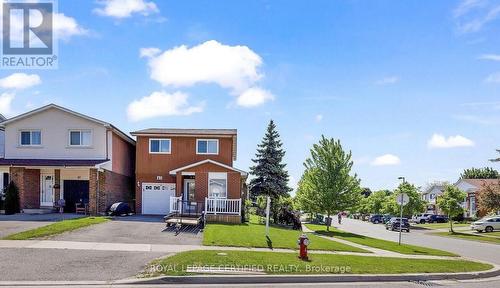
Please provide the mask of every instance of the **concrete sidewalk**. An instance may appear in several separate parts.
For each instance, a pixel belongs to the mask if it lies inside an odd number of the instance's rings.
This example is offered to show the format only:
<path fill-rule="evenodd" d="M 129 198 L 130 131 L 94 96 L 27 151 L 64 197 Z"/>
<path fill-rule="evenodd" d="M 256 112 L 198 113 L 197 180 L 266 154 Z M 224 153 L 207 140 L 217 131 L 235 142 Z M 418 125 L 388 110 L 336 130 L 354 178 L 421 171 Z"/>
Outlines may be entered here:
<path fill-rule="evenodd" d="M 43 249 L 57 249 L 80 250 L 103 251 L 141 252 L 170 253 L 175 253 L 198 250 L 222 250 L 245 251 L 273 252 L 284 253 L 295 253 L 298 251 L 291 249 L 285 249 L 279 248 L 271 249 L 267 248 L 215 246 L 193 245 L 178 245 L 156 244 L 142 244 L 120 243 L 83 242 L 73 241 L 34 240 L 33 240 L 0 240 L 0 248 L 20 248 Z M 432 256 L 424 255 L 408 255 L 385 251 L 377 253 L 379 249 L 375 249 L 371 248 L 375 253 L 365 253 L 333 251 L 309 250 L 309 253 L 322 254 L 352 255 L 374 257 L 392 257 L 418 259 L 458 259 L 458 257 Z"/>

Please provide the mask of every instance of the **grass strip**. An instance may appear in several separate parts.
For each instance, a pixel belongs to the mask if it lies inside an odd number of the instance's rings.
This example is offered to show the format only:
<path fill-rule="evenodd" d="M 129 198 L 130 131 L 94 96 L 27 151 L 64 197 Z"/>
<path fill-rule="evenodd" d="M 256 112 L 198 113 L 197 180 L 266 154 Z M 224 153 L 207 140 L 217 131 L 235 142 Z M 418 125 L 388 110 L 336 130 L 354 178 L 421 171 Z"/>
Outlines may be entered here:
<path fill-rule="evenodd" d="M 219 268 L 223 267 L 232 268 L 237 270 L 262 269 L 268 274 L 337 274 L 341 273 L 352 274 L 388 274 L 411 273 L 452 273 L 491 270 L 492 265 L 464 260 L 409 259 L 401 258 L 376 257 L 352 255 L 318 254 L 309 254 L 310 258 L 307 262 L 298 259 L 296 254 L 292 253 L 242 251 L 221 251 L 200 250 L 179 253 L 173 256 L 152 262 L 148 271 L 144 276 L 149 277 L 161 275 L 189 275 L 193 274 L 186 271 L 188 266 Z"/>
<path fill-rule="evenodd" d="M 307 227 L 319 234 L 344 240 L 363 245 L 370 247 L 376 248 L 408 255 L 422 255 L 445 256 L 459 256 L 457 255 L 446 251 L 424 247 L 406 244 L 402 244 L 400 245 L 396 242 L 379 239 L 347 232 L 331 227 L 330 226 L 330 231 L 326 231 L 326 227 L 324 225 L 306 224 Z"/>
<path fill-rule="evenodd" d="M 82 218 L 72 219 L 60 221 L 55 223 L 33 229 L 9 235 L 1 239 L 8 240 L 24 240 L 45 237 L 58 234 L 65 232 L 74 230 L 92 225 L 102 223 L 110 220 L 108 217 L 84 217 Z"/>

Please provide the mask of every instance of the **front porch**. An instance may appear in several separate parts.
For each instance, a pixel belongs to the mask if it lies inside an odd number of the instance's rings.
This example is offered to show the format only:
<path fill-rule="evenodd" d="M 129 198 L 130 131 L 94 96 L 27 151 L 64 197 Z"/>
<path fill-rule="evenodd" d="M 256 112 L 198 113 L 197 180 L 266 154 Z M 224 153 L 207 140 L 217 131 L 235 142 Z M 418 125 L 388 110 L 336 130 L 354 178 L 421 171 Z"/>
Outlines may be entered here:
<path fill-rule="evenodd" d="M 246 173 L 242 171 L 226 165 L 210 160 L 204 160 L 169 172 L 176 178 L 176 194 L 170 198 L 169 210 L 173 217 L 182 218 L 194 218 L 203 217 L 203 220 L 209 222 L 220 222 L 241 223 L 242 198 L 244 195 L 242 192 L 243 183 L 246 178 Z"/>

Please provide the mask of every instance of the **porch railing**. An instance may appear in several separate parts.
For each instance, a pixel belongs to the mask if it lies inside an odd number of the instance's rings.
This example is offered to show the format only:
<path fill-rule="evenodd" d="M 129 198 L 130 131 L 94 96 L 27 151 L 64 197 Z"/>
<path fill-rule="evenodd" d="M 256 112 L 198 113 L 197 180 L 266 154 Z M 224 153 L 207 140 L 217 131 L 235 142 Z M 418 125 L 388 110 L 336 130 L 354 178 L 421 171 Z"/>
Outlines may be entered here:
<path fill-rule="evenodd" d="M 180 212 L 180 210 L 182 206 L 181 196 L 178 197 L 172 196 L 170 198 L 170 212 Z"/>
<path fill-rule="evenodd" d="M 241 215 L 241 199 L 235 199 L 213 198 L 205 198 L 205 208 L 206 214 L 226 214 Z"/>

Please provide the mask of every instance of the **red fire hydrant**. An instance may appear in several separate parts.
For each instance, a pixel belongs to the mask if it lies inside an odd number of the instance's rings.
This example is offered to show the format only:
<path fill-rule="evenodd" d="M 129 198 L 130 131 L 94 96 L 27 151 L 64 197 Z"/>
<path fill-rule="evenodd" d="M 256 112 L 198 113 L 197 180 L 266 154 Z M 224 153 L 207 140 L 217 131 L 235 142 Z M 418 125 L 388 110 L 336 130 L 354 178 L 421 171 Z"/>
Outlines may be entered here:
<path fill-rule="evenodd" d="M 299 236 L 298 243 L 300 250 L 299 254 L 299 258 L 303 260 L 308 260 L 307 249 L 308 244 L 309 246 L 309 240 L 306 234 L 301 234 L 303 235 Z"/>

